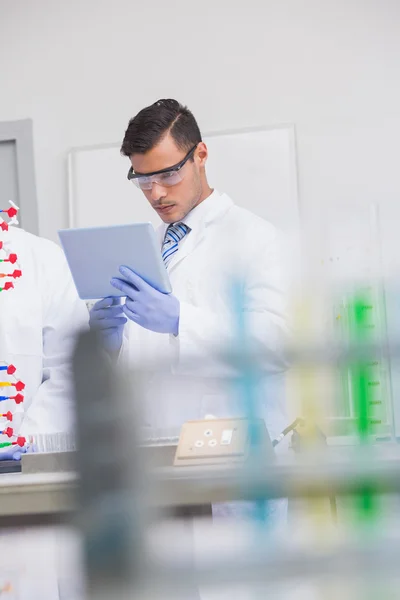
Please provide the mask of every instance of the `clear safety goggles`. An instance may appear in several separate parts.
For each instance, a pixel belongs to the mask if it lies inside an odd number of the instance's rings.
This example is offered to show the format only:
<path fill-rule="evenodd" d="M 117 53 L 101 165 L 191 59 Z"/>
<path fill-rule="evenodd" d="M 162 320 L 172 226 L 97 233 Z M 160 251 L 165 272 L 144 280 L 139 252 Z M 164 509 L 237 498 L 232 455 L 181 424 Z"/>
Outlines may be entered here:
<path fill-rule="evenodd" d="M 153 184 L 156 183 L 162 186 L 169 187 L 173 186 L 182 181 L 183 177 L 181 170 L 188 160 L 193 156 L 198 144 L 196 144 L 179 163 L 165 169 L 144 175 L 134 172 L 132 166 L 129 170 L 127 178 L 138 187 L 143 190 L 148 190 L 152 189 Z"/>

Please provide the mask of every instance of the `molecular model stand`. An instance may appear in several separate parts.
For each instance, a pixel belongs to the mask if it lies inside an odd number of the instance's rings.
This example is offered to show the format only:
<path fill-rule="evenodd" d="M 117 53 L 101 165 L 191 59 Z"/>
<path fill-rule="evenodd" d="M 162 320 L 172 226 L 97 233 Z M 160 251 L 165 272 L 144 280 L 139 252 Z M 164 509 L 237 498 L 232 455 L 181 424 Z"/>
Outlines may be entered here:
<path fill-rule="evenodd" d="M 7 239 L 7 235 L 10 225 L 17 225 L 18 221 L 17 217 L 19 209 L 12 201 L 9 201 L 11 208 L 0 210 L 0 292 L 13 293 L 17 280 L 22 276 L 22 272 L 19 267 L 18 256 L 12 249 L 10 240 Z M 20 405 L 24 400 L 24 396 L 21 392 L 25 389 L 25 384 L 18 377 L 17 368 L 13 365 L 1 360 L 0 365 L 0 402 L 13 401 L 14 405 Z M 9 438 L 9 441 L 0 442 L 0 448 L 15 446 L 23 447 L 26 442 L 26 438 L 14 434 L 13 428 L 10 424 L 13 420 L 14 414 L 12 410 L 0 413 L 1 419 L 6 419 L 8 424 L 5 428 L 0 421 L 0 434 Z M 4 220 L 2 215 L 7 215 L 8 221 Z"/>

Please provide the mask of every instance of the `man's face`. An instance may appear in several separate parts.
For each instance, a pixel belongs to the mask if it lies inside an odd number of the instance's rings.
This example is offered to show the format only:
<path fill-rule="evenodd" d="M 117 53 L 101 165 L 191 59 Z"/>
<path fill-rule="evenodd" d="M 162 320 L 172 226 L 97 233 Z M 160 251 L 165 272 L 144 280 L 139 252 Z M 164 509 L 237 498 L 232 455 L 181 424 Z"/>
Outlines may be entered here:
<path fill-rule="evenodd" d="M 142 191 L 147 199 L 163 221 L 168 224 L 180 221 L 202 200 L 202 179 L 201 175 L 207 158 L 207 149 L 204 143 L 200 143 L 194 153 L 193 160 L 189 159 L 179 172 L 182 178 L 180 182 L 170 187 L 164 186 L 158 183 L 153 183 L 151 189 Z M 185 157 L 186 153 L 177 147 L 172 137 L 168 134 L 159 144 L 145 154 L 133 154 L 130 158 L 134 172 L 143 175 L 165 169 L 178 163 Z"/>

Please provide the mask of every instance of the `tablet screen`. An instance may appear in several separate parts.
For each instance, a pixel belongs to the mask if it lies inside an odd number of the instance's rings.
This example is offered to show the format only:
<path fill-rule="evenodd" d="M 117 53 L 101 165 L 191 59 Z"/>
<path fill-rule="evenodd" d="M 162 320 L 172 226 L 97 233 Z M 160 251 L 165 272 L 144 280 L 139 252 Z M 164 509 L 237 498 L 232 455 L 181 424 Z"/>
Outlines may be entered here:
<path fill-rule="evenodd" d="M 117 297 L 123 295 L 109 283 L 113 277 L 122 278 L 118 268 L 122 265 L 130 268 L 156 289 L 164 293 L 171 293 L 171 287 L 167 271 L 162 259 L 160 244 L 153 227 L 150 223 L 133 223 L 135 224 L 101 227 L 59 230 L 59 236 L 79 297 L 84 300 L 92 300 L 105 297 Z"/>

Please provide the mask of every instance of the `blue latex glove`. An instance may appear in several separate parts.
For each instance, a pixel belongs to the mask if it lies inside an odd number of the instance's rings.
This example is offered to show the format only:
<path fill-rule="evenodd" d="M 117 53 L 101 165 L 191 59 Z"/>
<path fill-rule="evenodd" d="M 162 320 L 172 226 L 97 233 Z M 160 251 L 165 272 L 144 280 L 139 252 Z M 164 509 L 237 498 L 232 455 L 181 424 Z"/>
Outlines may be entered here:
<path fill-rule="evenodd" d="M 180 305 L 178 299 L 171 294 L 166 294 L 158 291 L 147 283 L 139 276 L 126 266 L 120 266 L 120 272 L 124 279 L 114 278 L 110 281 L 112 285 L 126 296 L 126 301 L 123 307 L 123 311 L 128 318 L 145 328 L 158 333 L 168 333 L 177 335 L 179 330 L 179 323 Z"/>
<path fill-rule="evenodd" d="M 127 320 L 123 314 L 123 309 L 120 298 L 107 297 L 100 300 L 94 305 L 90 311 L 90 318 L 89 322 L 90 328 L 100 333 L 101 339 L 105 349 L 111 354 L 117 354 L 122 346 L 123 330 L 124 326 Z"/>
<path fill-rule="evenodd" d="M 22 454 L 26 453 L 27 451 L 27 446 L 21 447 L 17 445 L 13 446 L 8 447 L 10 448 L 1 449 L 0 452 L 0 461 L 7 460 L 14 460 L 19 461 L 21 458 Z"/>

